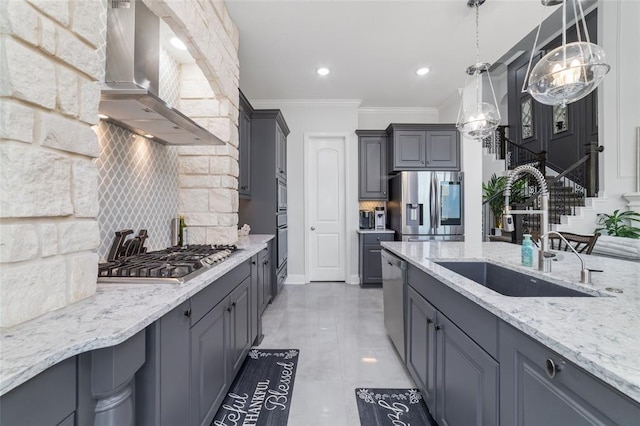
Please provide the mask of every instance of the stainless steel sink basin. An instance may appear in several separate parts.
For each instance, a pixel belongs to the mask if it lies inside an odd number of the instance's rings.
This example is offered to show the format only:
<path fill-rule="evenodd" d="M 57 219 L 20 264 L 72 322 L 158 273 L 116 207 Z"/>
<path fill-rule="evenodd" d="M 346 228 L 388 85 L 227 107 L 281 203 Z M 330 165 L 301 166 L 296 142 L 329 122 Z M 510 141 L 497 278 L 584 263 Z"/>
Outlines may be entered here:
<path fill-rule="evenodd" d="M 506 296 L 519 297 L 595 297 L 592 295 L 571 289 L 534 277 L 486 262 L 436 262 L 437 264 L 446 268 L 494 291 Z"/>

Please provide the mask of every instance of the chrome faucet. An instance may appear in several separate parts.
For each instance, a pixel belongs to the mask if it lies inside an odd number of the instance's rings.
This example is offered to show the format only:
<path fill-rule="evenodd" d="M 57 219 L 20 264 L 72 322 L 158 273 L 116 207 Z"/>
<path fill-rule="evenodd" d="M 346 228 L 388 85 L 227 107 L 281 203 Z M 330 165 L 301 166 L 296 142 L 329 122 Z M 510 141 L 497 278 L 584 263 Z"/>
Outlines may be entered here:
<path fill-rule="evenodd" d="M 522 165 L 508 172 L 504 193 L 505 197 L 505 203 L 502 223 L 506 232 L 514 232 L 513 214 L 528 214 L 526 215 L 536 214 L 541 216 L 541 230 L 542 236 L 540 239 L 541 249 L 539 253 L 538 266 L 539 271 L 550 272 L 550 263 L 544 259 L 542 253 L 546 253 L 548 244 L 547 236 L 549 225 L 548 215 L 549 195 L 547 184 L 543 175 L 539 170 L 532 166 L 528 165 Z M 540 188 L 540 195 L 541 205 L 539 210 L 511 210 L 509 200 L 511 193 L 511 188 L 513 184 L 524 172 L 533 175 L 536 179 Z"/>
<path fill-rule="evenodd" d="M 541 236 L 541 238 L 546 237 L 550 234 L 556 235 L 562 239 L 565 243 L 573 252 L 579 259 L 581 263 L 581 278 L 580 282 L 586 284 L 592 284 L 591 277 L 591 272 L 602 272 L 602 270 L 590 269 L 586 268 L 585 263 L 583 258 L 575 249 L 565 238 L 562 234 L 556 231 L 549 231 Z M 539 253 L 539 262 L 543 262 L 549 265 L 548 268 L 545 272 L 550 272 L 551 268 L 551 261 L 555 256 L 555 254 L 550 253 L 540 250 Z"/>

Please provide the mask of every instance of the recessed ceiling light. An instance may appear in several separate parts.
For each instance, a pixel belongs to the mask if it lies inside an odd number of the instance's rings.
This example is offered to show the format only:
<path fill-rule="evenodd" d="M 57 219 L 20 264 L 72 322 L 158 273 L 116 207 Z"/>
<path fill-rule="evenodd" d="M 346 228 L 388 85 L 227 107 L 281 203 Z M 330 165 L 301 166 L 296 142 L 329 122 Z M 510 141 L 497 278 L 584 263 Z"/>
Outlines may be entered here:
<path fill-rule="evenodd" d="M 317 73 L 322 76 L 325 76 L 329 74 L 330 72 L 331 71 L 327 68 L 322 67 L 317 69 Z"/>
<path fill-rule="evenodd" d="M 106 114 L 99 113 L 98 116 L 101 119 L 109 119 L 109 116 L 105 115 Z"/>
<path fill-rule="evenodd" d="M 171 44 L 176 48 L 180 50 L 187 50 L 187 48 L 185 44 L 179 39 L 176 37 L 174 37 L 170 39 Z"/>
<path fill-rule="evenodd" d="M 422 76 L 423 76 L 430 72 L 429 68 L 425 67 L 423 68 L 419 68 L 416 72 L 417 75 Z"/>

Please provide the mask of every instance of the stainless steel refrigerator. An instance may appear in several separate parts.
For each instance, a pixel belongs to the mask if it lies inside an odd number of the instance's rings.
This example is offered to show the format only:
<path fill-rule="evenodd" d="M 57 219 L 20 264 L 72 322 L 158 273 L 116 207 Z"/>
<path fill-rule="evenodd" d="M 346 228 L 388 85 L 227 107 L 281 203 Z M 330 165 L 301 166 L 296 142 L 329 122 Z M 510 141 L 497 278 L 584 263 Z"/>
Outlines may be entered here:
<path fill-rule="evenodd" d="M 397 240 L 410 241 L 437 240 L 464 241 L 464 208 L 463 201 L 464 189 L 463 172 L 435 172 L 421 171 L 419 172 L 401 172 L 389 179 L 389 201 L 387 205 L 387 210 L 389 227 L 395 231 Z"/>

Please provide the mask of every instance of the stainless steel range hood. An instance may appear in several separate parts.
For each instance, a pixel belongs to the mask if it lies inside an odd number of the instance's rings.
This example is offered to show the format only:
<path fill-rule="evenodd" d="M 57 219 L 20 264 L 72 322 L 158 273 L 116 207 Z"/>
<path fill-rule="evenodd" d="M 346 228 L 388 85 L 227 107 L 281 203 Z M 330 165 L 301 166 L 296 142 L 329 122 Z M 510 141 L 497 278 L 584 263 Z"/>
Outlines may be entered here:
<path fill-rule="evenodd" d="M 109 120 L 140 135 L 152 135 L 155 141 L 170 145 L 224 145 L 224 142 L 158 97 L 159 84 L 159 23 L 159 18 L 145 6 L 141 0 L 119 1 L 108 1 L 105 83 L 103 82 L 99 112 L 107 116 Z"/>

